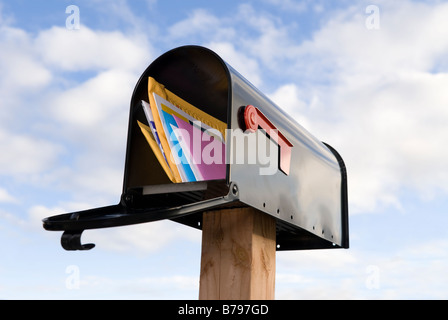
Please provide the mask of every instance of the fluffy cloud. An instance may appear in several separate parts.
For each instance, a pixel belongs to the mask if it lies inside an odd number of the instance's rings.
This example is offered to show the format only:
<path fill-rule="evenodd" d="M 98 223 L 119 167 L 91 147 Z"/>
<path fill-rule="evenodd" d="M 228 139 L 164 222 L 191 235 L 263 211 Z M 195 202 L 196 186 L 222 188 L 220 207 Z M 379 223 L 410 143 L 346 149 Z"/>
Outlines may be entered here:
<path fill-rule="evenodd" d="M 302 12 L 303 12 L 307 9 L 308 3 L 307 5 L 307 1 L 296 2 L 291 0 L 264 0 L 264 2 L 265 2 L 280 8 L 283 10 L 301 13 Z"/>
<path fill-rule="evenodd" d="M 188 37 L 189 41 L 196 42 L 191 39 L 213 39 L 216 41 L 220 41 L 224 39 L 230 39 L 236 37 L 235 30 L 232 25 L 234 23 L 228 23 L 227 18 L 221 19 L 204 9 L 195 9 L 189 14 L 187 18 L 175 23 L 169 27 L 167 34 L 167 40 L 171 41 L 181 39 Z"/>
<path fill-rule="evenodd" d="M 445 125 L 448 121 L 448 96 L 443 92 L 448 83 L 446 68 L 446 54 L 448 50 L 448 25 L 442 16 L 448 13 L 448 5 L 442 4 L 435 6 L 404 1 L 397 4 L 382 3 L 380 30 L 368 30 L 364 25 L 365 15 L 354 8 L 335 15 L 309 40 L 299 45 L 291 45 L 287 52 L 296 54 L 294 67 L 284 69 L 298 82 L 285 85 L 272 94 L 273 99 L 312 132 L 321 139 L 333 145 L 342 155 L 347 164 L 349 177 L 349 193 L 352 212 L 374 211 L 381 205 L 400 207 L 399 194 L 403 188 L 414 190 L 424 197 L 430 197 L 439 192 L 447 192 L 446 181 L 448 172 L 444 164 L 448 162 L 448 153 L 442 147 L 448 131 Z M 284 64 L 290 58 L 285 56 Z"/>
<path fill-rule="evenodd" d="M 307 107 L 307 103 L 301 99 L 304 95 L 304 93 L 297 85 L 290 83 L 292 84 L 287 84 L 280 87 L 273 93 L 270 95 L 270 99 L 272 99 L 279 106 L 289 114 L 294 115 L 294 119 L 303 126 L 309 128 L 310 126 L 308 119 L 303 115 L 306 111 Z"/>
<path fill-rule="evenodd" d="M 169 36 L 172 38 L 179 38 L 205 32 L 210 32 L 210 30 L 215 30 L 220 24 L 220 20 L 215 16 L 203 9 L 197 9 L 192 12 L 187 18 L 176 23 L 172 25 L 169 29 Z"/>
<path fill-rule="evenodd" d="M 199 245 L 201 240 L 201 232 L 196 230 L 174 222 L 165 220 L 155 222 L 108 229 L 101 229 L 88 231 L 83 235 L 84 239 L 83 241 L 97 243 L 101 249 L 123 252 L 142 253 L 147 253 L 156 252 L 165 246 L 173 242 L 182 243 L 186 241 L 191 241 Z"/>
<path fill-rule="evenodd" d="M 256 86 L 260 85 L 262 82 L 259 65 L 256 59 L 252 58 L 243 52 L 236 49 L 234 45 L 228 42 L 211 42 L 206 46 L 213 50 L 223 58 L 223 59 Z"/>
<path fill-rule="evenodd" d="M 19 175 L 40 173 L 54 166 L 59 155 L 64 150 L 60 146 L 44 139 L 20 134 L 12 134 L 0 129 L 0 144 L 2 147 L 2 154 L 0 158 L 0 175 Z"/>
<path fill-rule="evenodd" d="M 0 188 L 0 203 L 17 203 L 17 199 L 9 193 L 6 189 L 2 188 Z"/>
<path fill-rule="evenodd" d="M 49 103 L 49 108 L 56 120 L 69 126 L 88 128 L 107 124 L 112 119 L 118 115 L 122 117 L 129 111 L 128 108 L 136 76 L 132 73 L 115 69 L 111 69 L 101 73 L 77 86 L 72 87 L 57 94 Z"/>
<path fill-rule="evenodd" d="M 2 49 L 0 53 L 0 66 L 2 73 L 0 80 L 0 91 L 6 95 L 7 91 L 20 92 L 20 90 L 31 90 L 41 88 L 49 83 L 52 78 L 51 72 L 33 55 L 32 46 L 32 38 L 23 30 L 0 24 L 0 42 L 2 45 Z"/>
<path fill-rule="evenodd" d="M 96 199 L 106 199 L 113 194 L 114 201 L 118 200 L 121 188 L 130 99 L 137 79 L 152 58 L 151 48 L 145 36 L 137 33 L 125 34 L 121 32 L 94 31 L 83 25 L 79 30 L 70 30 L 59 27 L 44 29 L 34 34 L 12 27 L 5 21 L 1 21 L 0 43 L 3 49 L 0 53 L 0 92 L 2 96 L 0 103 L 0 143 L 2 147 L 0 175 L 6 175 L 23 183 L 44 186 L 57 186 L 78 200 L 90 194 L 89 201 L 93 198 L 92 193 L 97 192 Z M 8 199 L 7 194 L 3 194 L 3 200 Z"/>
<path fill-rule="evenodd" d="M 149 45 L 145 38 L 140 35 L 125 35 L 120 32 L 112 32 L 94 31 L 83 25 L 79 30 L 70 30 L 60 27 L 54 27 L 40 32 L 35 41 L 36 51 L 40 53 L 44 62 L 52 67 L 70 71 L 120 69 L 128 70 L 141 70 L 150 59 L 148 55 L 149 50 Z"/>
<path fill-rule="evenodd" d="M 429 240 L 412 247 L 394 248 L 387 252 L 382 251 L 380 255 L 374 252 L 360 251 L 356 249 L 344 250 L 321 250 L 283 253 L 279 252 L 277 257 L 276 294 L 277 299 L 329 299 L 443 299 L 446 294 L 447 280 L 442 276 L 447 267 L 447 240 Z"/>

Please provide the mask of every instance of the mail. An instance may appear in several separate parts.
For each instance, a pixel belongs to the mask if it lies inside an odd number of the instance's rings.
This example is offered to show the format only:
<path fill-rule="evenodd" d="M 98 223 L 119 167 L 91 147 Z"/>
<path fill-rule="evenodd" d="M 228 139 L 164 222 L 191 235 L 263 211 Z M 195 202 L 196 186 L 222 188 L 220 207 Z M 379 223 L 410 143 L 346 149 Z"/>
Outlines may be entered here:
<path fill-rule="evenodd" d="M 141 105 L 144 111 L 148 125 L 137 120 L 138 125 L 159 163 L 170 180 L 175 183 L 225 179 L 226 175 L 226 157 L 225 132 L 227 124 L 202 111 L 171 92 L 153 78 L 148 77 L 148 93 L 149 101 L 141 101 Z"/>

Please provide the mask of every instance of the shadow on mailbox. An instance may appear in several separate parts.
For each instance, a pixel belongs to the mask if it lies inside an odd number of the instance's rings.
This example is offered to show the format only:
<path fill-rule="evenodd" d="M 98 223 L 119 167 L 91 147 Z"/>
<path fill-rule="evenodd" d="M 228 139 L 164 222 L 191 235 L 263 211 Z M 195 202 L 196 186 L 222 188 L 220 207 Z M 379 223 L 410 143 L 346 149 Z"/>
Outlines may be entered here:
<path fill-rule="evenodd" d="M 81 244 L 81 233 L 87 229 L 104 228 L 169 219 L 201 230 L 203 213 L 217 209 L 251 206 L 276 218 L 276 234 L 277 250 L 289 250 L 331 248 L 348 248 L 349 244 L 346 170 L 342 158 L 332 147 L 319 141 L 267 98 L 215 53 L 200 46 L 185 46 L 168 51 L 150 64 L 138 81 L 131 99 L 123 188 L 120 202 L 115 205 L 49 217 L 42 220 L 45 230 L 64 231 L 60 242 L 66 250 L 85 250 L 93 248 L 95 244 Z"/>

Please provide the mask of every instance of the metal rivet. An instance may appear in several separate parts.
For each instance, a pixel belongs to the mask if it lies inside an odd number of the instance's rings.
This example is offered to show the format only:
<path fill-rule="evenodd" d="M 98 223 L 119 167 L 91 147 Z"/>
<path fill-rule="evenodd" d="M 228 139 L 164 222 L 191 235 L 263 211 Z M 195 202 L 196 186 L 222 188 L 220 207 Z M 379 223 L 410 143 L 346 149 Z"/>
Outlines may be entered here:
<path fill-rule="evenodd" d="M 237 185 L 233 185 L 232 190 L 233 195 L 237 195 L 238 191 L 238 189 Z"/>

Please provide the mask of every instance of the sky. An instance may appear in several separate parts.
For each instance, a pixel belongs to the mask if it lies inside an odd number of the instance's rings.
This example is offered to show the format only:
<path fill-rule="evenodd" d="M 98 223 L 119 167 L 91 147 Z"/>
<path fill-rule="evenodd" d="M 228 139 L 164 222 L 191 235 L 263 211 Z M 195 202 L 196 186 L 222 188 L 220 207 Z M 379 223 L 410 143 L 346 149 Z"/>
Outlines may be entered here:
<path fill-rule="evenodd" d="M 44 217 L 118 203 L 121 194 L 130 99 L 137 80 L 148 65 L 161 54 L 180 45 L 197 44 L 212 49 L 314 135 L 333 146 L 344 158 L 348 173 L 350 249 L 276 252 L 276 299 L 448 299 L 448 152 L 446 146 L 448 131 L 448 2 L 432 0 L 362 1 L 295 1 L 291 0 L 195 1 L 126 0 L 60 1 L 0 0 L 0 299 L 198 299 L 202 232 L 170 221 L 162 221 L 131 226 L 85 231 L 82 241 L 96 243 L 94 250 L 69 252 L 60 247 L 60 232 L 44 231 L 41 221 Z"/>

